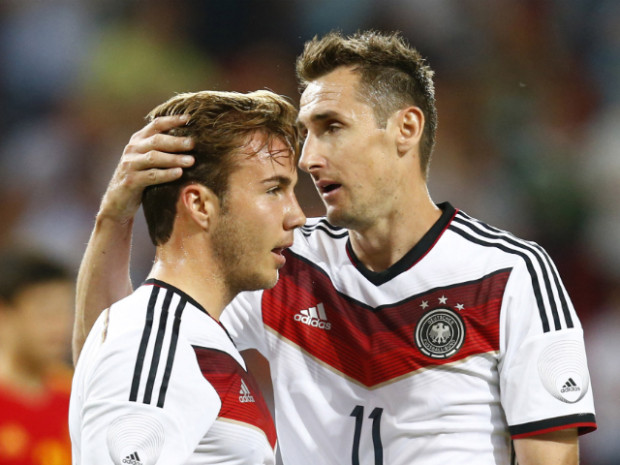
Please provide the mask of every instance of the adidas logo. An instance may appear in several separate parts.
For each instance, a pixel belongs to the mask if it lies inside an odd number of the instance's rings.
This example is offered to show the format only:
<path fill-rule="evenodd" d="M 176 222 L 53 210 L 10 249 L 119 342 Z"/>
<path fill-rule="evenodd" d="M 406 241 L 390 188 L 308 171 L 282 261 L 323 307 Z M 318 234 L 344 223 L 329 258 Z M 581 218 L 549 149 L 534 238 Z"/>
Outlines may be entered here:
<path fill-rule="evenodd" d="M 142 463 L 138 455 L 138 452 L 134 452 L 122 460 L 122 463 L 132 465 L 142 465 Z"/>
<path fill-rule="evenodd" d="M 561 389 L 561 393 L 564 394 L 564 393 L 580 391 L 581 389 L 575 382 L 572 378 L 569 378 L 562 387 Z"/>
<path fill-rule="evenodd" d="M 331 330 L 331 324 L 328 320 L 326 314 L 323 303 L 318 303 L 316 307 L 311 307 L 307 309 L 302 310 L 294 316 L 295 321 L 299 321 L 309 326 L 327 330 Z"/>
<path fill-rule="evenodd" d="M 240 393 L 239 400 L 241 403 L 255 402 L 255 400 L 247 386 L 243 380 L 241 380 L 241 387 L 239 393 Z"/>

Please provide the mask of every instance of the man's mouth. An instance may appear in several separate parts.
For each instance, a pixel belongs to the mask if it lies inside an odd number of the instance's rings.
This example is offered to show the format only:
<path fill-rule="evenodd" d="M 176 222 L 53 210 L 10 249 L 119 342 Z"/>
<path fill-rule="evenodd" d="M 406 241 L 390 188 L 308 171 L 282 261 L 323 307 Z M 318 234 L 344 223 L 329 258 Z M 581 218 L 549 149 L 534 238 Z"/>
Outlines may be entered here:
<path fill-rule="evenodd" d="M 320 191 L 322 194 L 326 194 L 331 192 L 337 189 L 342 186 L 339 184 L 334 184 L 328 184 L 324 186 L 319 187 Z"/>
<path fill-rule="evenodd" d="M 285 264 L 286 260 L 285 256 L 283 254 L 284 251 L 292 245 L 292 244 L 281 247 L 277 247 L 272 249 L 271 251 L 276 257 L 277 262 L 278 264 L 278 268 L 282 267 Z"/>

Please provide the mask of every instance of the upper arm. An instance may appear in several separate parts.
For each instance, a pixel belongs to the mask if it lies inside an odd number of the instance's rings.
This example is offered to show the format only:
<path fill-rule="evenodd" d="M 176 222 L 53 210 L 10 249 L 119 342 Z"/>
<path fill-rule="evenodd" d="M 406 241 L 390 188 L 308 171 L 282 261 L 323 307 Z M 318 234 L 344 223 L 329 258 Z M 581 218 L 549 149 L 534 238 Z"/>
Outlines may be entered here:
<path fill-rule="evenodd" d="M 502 306 L 500 357 L 499 369 L 501 400 L 512 439 L 530 437 L 553 430 L 579 428 L 581 433 L 596 429 L 594 406 L 583 336 L 583 330 L 568 298 L 553 300 L 563 288 L 557 276 L 557 292 L 552 292 L 556 279 L 543 273 L 533 276 L 533 271 L 523 266 L 515 266 L 507 285 Z"/>
<path fill-rule="evenodd" d="M 132 292 L 132 287 L 129 275 L 129 264 L 132 227 L 132 223 L 128 222 L 123 224 L 98 216 L 79 269 L 76 290 L 76 304 L 72 342 L 73 360 L 76 364 L 87 336 L 101 311 Z"/>
<path fill-rule="evenodd" d="M 519 465 L 577 465 L 579 461 L 578 436 L 576 427 L 568 429 L 555 431 L 533 436 L 514 440 L 514 447 Z"/>

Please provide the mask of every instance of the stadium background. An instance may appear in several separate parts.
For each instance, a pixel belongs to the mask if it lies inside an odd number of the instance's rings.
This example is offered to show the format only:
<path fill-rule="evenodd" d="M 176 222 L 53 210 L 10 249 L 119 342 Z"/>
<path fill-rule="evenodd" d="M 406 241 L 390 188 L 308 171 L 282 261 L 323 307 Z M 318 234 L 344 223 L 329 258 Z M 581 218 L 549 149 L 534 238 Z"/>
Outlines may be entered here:
<path fill-rule="evenodd" d="M 586 339 L 600 430 L 583 438 L 583 465 L 615 464 L 620 453 L 620 341 L 620 15 L 620 3 L 613 0 L 145 0 L 0 0 L 0 248 L 24 244 L 48 253 L 77 270 L 102 194 L 129 136 L 142 126 L 148 110 L 177 92 L 207 89 L 248 91 L 265 87 L 298 100 L 293 63 L 305 40 L 335 28 L 347 33 L 362 28 L 402 31 L 435 68 L 439 119 L 438 141 L 431 166 L 430 189 L 435 202 L 447 200 L 468 213 L 543 245 L 554 258 L 586 328 Z M 135 232 L 145 239 L 134 242 L 132 276 L 137 284 L 149 269 L 152 251 L 141 216 Z M 323 211 L 311 184 L 304 175 L 299 187 L 300 201 L 309 216 Z"/>

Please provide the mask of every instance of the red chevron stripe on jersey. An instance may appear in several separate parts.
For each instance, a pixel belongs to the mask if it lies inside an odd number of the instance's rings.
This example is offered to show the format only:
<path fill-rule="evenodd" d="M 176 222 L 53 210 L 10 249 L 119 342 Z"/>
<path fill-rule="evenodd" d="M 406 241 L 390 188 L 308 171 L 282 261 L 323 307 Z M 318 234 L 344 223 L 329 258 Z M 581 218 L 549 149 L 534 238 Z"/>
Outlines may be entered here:
<path fill-rule="evenodd" d="M 368 387 L 373 387 L 429 366 L 452 363 L 470 356 L 499 350 L 499 316 L 503 293 L 511 270 L 500 270 L 479 280 L 433 290 L 398 303 L 374 308 L 349 298 L 337 292 L 324 272 L 289 254 L 277 287 L 263 292 L 263 322 L 275 332 L 298 346 L 310 355 L 325 363 L 344 375 Z M 310 324 L 301 315 L 317 315 L 320 308 L 325 324 Z"/>
<path fill-rule="evenodd" d="M 238 364 L 236 360 L 227 353 L 212 349 L 194 346 L 199 366 L 204 376 L 216 390 L 222 402 L 219 417 L 225 418 L 249 424 L 263 430 L 273 449 L 276 443 L 276 432 L 274 423 L 266 403 L 253 376 L 247 372 Z"/>

